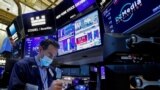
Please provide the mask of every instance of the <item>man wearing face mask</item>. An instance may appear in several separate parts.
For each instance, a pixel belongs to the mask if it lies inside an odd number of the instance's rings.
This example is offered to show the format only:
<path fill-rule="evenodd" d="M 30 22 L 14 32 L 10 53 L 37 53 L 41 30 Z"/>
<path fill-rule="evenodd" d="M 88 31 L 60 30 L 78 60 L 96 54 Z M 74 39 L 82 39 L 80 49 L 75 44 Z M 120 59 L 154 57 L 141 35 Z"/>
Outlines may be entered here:
<path fill-rule="evenodd" d="M 8 90 L 61 90 L 62 88 L 62 81 L 56 80 L 56 74 L 52 66 L 50 65 L 57 54 L 58 48 L 59 48 L 59 44 L 55 41 L 54 41 L 47 39 L 48 40 L 41 41 L 40 44 L 39 48 L 39 52 L 37 56 L 28 58 L 23 58 L 25 59 L 21 60 L 14 65 L 10 79 Z"/>

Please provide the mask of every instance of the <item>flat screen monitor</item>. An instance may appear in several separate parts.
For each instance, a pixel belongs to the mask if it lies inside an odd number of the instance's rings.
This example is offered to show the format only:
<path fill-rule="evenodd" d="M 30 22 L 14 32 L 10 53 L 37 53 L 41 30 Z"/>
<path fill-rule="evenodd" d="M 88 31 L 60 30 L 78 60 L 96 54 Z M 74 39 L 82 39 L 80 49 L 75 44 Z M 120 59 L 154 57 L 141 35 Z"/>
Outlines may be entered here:
<path fill-rule="evenodd" d="M 70 68 L 61 68 L 62 70 L 62 75 L 65 76 L 69 76 L 70 74 Z"/>
<path fill-rule="evenodd" d="M 80 76 L 80 69 L 78 68 L 62 68 L 62 75 L 65 76 Z"/>
<path fill-rule="evenodd" d="M 80 74 L 80 69 L 78 68 L 70 68 L 70 75 L 73 76 L 79 76 Z"/>
<path fill-rule="evenodd" d="M 50 9 L 47 9 L 47 10 L 32 12 L 33 13 L 23 14 L 22 16 L 23 22 L 25 33 L 26 36 L 29 37 L 37 36 L 41 35 L 45 35 L 54 34 L 55 32 L 55 23 L 54 19 L 55 21 L 54 16 L 55 18 L 54 14 L 54 10 Z"/>
<path fill-rule="evenodd" d="M 9 29 L 9 32 L 11 37 L 14 41 L 18 40 L 18 34 L 14 23 L 10 25 L 8 29 Z"/>
<path fill-rule="evenodd" d="M 80 75 L 83 76 L 89 76 L 89 68 L 90 70 L 89 65 L 81 65 L 80 68 Z"/>
<path fill-rule="evenodd" d="M 61 69 L 56 67 L 55 69 L 56 73 L 56 77 L 57 79 L 61 79 L 62 77 L 62 70 Z"/>
<path fill-rule="evenodd" d="M 94 11 L 74 21 L 63 27 L 59 29 L 58 30 L 58 40 L 60 47 L 60 49 L 58 51 L 58 55 L 62 55 L 70 53 L 77 51 L 78 51 L 90 48 L 97 46 L 100 46 L 102 44 L 101 41 L 101 33 L 99 19 L 99 14 L 97 9 L 96 11 Z"/>
<path fill-rule="evenodd" d="M 146 23 L 159 16 L 160 16 L 160 0 L 112 0 L 112 3 L 105 8 L 103 12 L 104 25 L 107 33 L 128 33 L 133 31 Z"/>
<path fill-rule="evenodd" d="M 56 35 L 50 35 L 48 36 L 44 36 L 34 37 L 26 38 L 25 42 L 24 53 L 24 57 L 33 57 L 37 55 L 38 54 L 39 44 L 41 41 L 47 39 L 56 40 Z"/>

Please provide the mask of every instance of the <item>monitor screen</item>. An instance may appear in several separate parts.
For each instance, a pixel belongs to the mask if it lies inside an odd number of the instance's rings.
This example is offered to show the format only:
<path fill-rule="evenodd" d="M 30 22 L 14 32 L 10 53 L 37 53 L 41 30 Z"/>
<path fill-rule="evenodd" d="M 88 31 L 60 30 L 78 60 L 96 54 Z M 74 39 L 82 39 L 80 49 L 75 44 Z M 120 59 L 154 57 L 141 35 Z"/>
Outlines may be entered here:
<path fill-rule="evenodd" d="M 16 28 L 14 23 L 12 24 L 11 24 L 9 28 L 9 32 L 11 37 L 14 41 L 18 40 L 18 36 Z"/>
<path fill-rule="evenodd" d="M 26 14 L 23 14 L 22 17 L 24 26 L 25 34 L 25 35 L 29 37 L 34 36 L 44 35 L 53 34 L 55 33 L 55 27 L 54 10 L 50 9 L 46 9 L 48 10 L 39 11 Z"/>
<path fill-rule="evenodd" d="M 80 75 L 83 76 L 89 76 L 89 65 L 81 65 L 80 68 Z"/>
<path fill-rule="evenodd" d="M 37 55 L 38 54 L 39 44 L 41 41 L 47 39 L 56 40 L 56 36 L 55 35 L 52 35 L 48 36 L 44 36 L 34 37 L 26 38 L 25 42 L 24 53 L 24 57 L 33 57 Z"/>
<path fill-rule="evenodd" d="M 80 74 L 80 69 L 78 68 L 70 68 L 70 75 L 73 76 L 71 75 L 75 76 L 79 76 Z"/>
<path fill-rule="evenodd" d="M 99 18 L 98 11 L 95 11 L 82 17 L 73 22 L 72 22 L 69 24 L 63 27 L 58 30 L 58 41 L 60 45 L 60 49 L 58 51 L 58 55 L 62 55 L 77 51 L 101 45 L 101 41 L 100 30 Z"/>
<path fill-rule="evenodd" d="M 61 68 L 62 70 L 62 75 L 65 76 L 69 76 L 70 74 L 70 68 Z"/>
<path fill-rule="evenodd" d="M 109 5 L 106 8 L 103 12 L 104 25 L 108 33 L 125 33 L 130 32 L 136 29 L 142 25 L 143 25 L 154 18 L 158 16 L 160 16 L 160 0 L 113 0 L 113 2 Z"/>
<path fill-rule="evenodd" d="M 75 6 L 79 12 L 81 12 L 86 9 L 92 5 L 97 1 L 95 0 L 73 0 L 73 1 L 75 5 Z"/>
<path fill-rule="evenodd" d="M 80 69 L 78 68 L 61 68 L 62 70 L 62 75 L 65 76 L 79 76 L 80 74 Z"/>

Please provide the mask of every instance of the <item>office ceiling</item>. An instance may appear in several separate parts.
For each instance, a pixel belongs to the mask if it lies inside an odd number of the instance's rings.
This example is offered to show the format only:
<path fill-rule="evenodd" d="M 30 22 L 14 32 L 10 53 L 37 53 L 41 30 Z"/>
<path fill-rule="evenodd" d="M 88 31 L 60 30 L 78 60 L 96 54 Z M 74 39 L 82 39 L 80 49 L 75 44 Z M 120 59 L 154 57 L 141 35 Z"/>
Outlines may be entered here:
<path fill-rule="evenodd" d="M 18 14 L 18 8 L 15 2 L 16 1 L 21 5 L 21 8 L 22 14 L 31 12 L 43 10 L 53 8 L 57 5 L 62 2 L 62 0 L 0 0 L 0 23 L 8 25 L 9 24 L 10 24 L 13 20 Z"/>

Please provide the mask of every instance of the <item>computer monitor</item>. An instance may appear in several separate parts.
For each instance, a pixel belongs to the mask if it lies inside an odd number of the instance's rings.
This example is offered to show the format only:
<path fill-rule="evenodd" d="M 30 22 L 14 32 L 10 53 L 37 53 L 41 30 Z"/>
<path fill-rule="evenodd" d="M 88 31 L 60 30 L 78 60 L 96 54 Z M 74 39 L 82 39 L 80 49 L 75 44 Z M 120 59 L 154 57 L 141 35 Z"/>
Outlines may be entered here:
<path fill-rule="evenodd" d="M 94 11 L 74 21 L 59 29 L 58 30 L 58 42 L 60 46 L 60 50 L 59 48 L 58 53 L 59 56 L 62 55 L 68 54 L 73 52 L 82 50 L 90 48 L 97 46 L 100 46 L 102 44 L 101 39 L 101 34 L 100 23 L 98 10 L 97 10 L 95 11 Z"/>
<path fill-rule="evenodd" d="M 38 11 L 30 13 L 24 14 L 22 15 L 23 23 L 25 34 L 26 37 L 32 37 L 41 35 L 45 35 L 54 34 L 56 32 L 55 29 L 54 9 L 45 9 L 47 10 Z"/>
<path fill-rule="evenodd" d="M 160 12 L 159 5 L 160 1 L 158 0 L 112 0 L 112 3 L 107 6 L 106 7 L 102 13 L 103 15 L 105 29 L 107 33 L 129 33 L 134 31 L 143 25 L 147 24 L 147 23 L 152 21 L 154 19 L 158 17 L 160 17 Z M 149 30 L 150 32 L 154 30 Z M 159 25 L 158 23 L 157 27 Z M 152 26 L 151 24 L 150 26 Z"/>
<path fill-rule="evenodd" d="M 17 29 L 14 23 L 12 23 L 8 28 L 8 33 L 10 37 L 11 35 L 11 38 L 15 41 L 16 41 L 20 38 L 18 38 L 18 34 Z"/>
<path fill-rule="evenodd" d="M 83 76 L 89 76 L 89 72 L 90 68 L 89 65 L 81 65 L 80 68 L 80 75 Z"/>
<path fill-rule="evenodd" d="M 44 36 L 34 37 L 26 38 L 25 41 L 24 53 L 24 57 L 33 57 L 37 55 L 38 54 L 39 44 L 41 41 L 47 39 L 56 40 L 56 35 L 47 35 L 49 36 Z"/>

